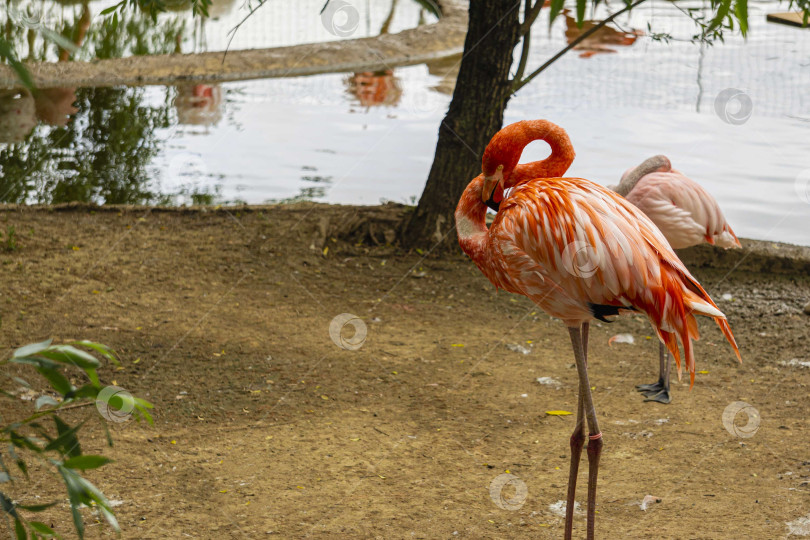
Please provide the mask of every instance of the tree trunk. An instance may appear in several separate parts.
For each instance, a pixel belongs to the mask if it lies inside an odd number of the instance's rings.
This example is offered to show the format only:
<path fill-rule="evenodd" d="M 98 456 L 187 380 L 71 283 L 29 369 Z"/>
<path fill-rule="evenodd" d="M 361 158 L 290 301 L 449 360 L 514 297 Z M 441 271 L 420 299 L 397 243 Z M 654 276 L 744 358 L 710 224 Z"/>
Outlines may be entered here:
<path fill-rule="evenodd" d="M 513 59 L 513 50 L 520 38 L 519 0 L 470 0 L 469 21 L 463 56 L 452 100 L 447 114 L 440 126 L 435 156 L 426 185 L 417 207 L 402 233 L 403 244 L 408 247 L 434 251 L 458 246 L 455 232 L 454 211 L 462 192 L 469 182 L 481 172 L 481 156 L 491 137 L 502 127 L 504 111 L 512 91 L 512 84 L 509 74 Z"/>

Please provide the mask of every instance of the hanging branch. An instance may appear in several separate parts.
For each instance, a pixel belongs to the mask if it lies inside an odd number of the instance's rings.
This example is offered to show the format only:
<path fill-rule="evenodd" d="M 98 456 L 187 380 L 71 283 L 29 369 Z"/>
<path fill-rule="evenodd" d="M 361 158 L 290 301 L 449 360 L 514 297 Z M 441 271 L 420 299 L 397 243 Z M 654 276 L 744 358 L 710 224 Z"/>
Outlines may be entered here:
<path fill-rule="evenodd" d="M 513 81 L 520 81 L 524 74 L 530 50 L 531 36 L 531 24 L 536 18 L 539 13 L 539 8 L 530 19 L 530 11 L 532 11 L 531 0 L 525 0 L 524 19 L 522 27 L 529 23 L 527 30 L 523 34 L 523 38 L 521 54 L 516 74 L 513 79 Z M 543 0 L 536 0 L 535 8 L 537 6 L 543 7 Z"/>
<path fill-rule="evenodd" d="M 544 0 L 536 0 L 535 5 L 530 7 L 531 0 L 526 0 L 526 3 L 524 11 L 524 20 L 521 25 L 520 34 L 524 35 L 528 34 L 532 25 L 538 16 L 544 4 Z"/>
<path fill-rule="evenodd" d="M 516 79 L 513 88 L 513 93 L 515 93 L 550 66 L 552 64 L 580 43 L 611 22 L 620 15 L 647 1 L 645 0 L 638 0 L 635 2 L 627 5 L 622 9 L 597 24 L 592 28 L 582 34 L 541 66 L 522 80 Z"/>

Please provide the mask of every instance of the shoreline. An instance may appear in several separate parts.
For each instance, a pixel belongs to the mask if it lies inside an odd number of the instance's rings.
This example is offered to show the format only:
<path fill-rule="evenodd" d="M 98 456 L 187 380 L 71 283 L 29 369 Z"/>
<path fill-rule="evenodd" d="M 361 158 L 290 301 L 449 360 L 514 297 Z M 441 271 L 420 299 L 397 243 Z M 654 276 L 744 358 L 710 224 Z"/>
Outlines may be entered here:
<path fill-rule="evenodd" d="M 91 203 L 72 202 L 52 205 L 34 205 L 0 204 L 0 213 L 25 212 L 133 212 L 228 215 L 234 212 L 247 213 L 259 213 L 283 210 L 315 212 L 319 209 L 325 212 L 340 211 L 359 216 L 359 221 L 371 223 L 387 229 L 387 234 L 380 234 L 380 244 L 385 237 L 389 242 L 392 230 L 398 220 L 411 211 L 413 207 L 395 203 L 363 206 L 310 202 L 274 205 L 194 206 L 110 205 L 99 205 Z M 810 246 L 746 238 L 740 238 L 742 249 L 723 249 L 708 245 L 701 245 L 675 251 L 689 268 L 702 268 L 709 267 L 720 270 L 739 270 L 751 272 L 810 275 Z"/>

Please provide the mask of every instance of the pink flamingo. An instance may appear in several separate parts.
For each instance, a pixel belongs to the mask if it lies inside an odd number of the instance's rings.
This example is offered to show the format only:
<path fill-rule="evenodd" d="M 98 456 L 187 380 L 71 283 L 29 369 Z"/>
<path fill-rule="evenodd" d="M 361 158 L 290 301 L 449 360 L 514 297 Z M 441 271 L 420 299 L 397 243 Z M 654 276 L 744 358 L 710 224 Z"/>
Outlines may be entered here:
<path fill-rule="evenodd" d="M 615 191 L 645 213 L 660 230 L 673 248 L 680 249 L 700 244 L 704 242 L 726 248 L 740 248 L 741 244 L 726 220 L 716 200 L 700 185 L 672 167 L 669 159 L 661 154 L 645 160 L 640 166 L 627 170 Z M 670 402 L 670 366 L 671 358 L 662 343 L 659 347 L 659 379 L 656 383 L 639 385 L 635 387 L 646 396 L 645 401 L 654 401 L 666 404 Z"/>
<path fill-rule="evenodd" d="M 492 138 L 483 155 L 482 174 L 472 180 L 462 194 L 455 215 L 460 247 L 496 287 L 528 297 L 547 313 L 561 320 L 568 328 L 578 372 L 579 385 L 576 427 L 570 439 L 571 452 L 564 538 L 571 539 L 577 474 L 585 437 L 585 420 L 588 431 L 587 455 L 589 463 L 587 525 L 587 539 L 594 539 L 595 502 L 599 460 L 603 443 L 593 403 L 587 369 L 588 323 L 628 310 L 643 313 L 650 319 L 660 340 L 674 354 L 680 370 L 678 338 L 683 346 L 686 366 L 693 382 L 695 369 L 691 340 L 699 338 L 695 315 L 713 317 L 739 358 L 739 352 L 726 318 L 672 250 L 663 235 L 640 210 L 609 189 L 581 178 L 561 178 L 574 159 L 574 151 L 565 130 L 545 120 L 521 121 L 503 128 Z M 548 158 L 529 167 L 539 177 L 516 184 L 515 177 L 524 175 L 527 166 L 517 166 L 523 147 L 535 140 L 545 140 L 553 151 Z M 500 209 L 489 229 L 484 218 L 489 204 Z M 504 198 L 504 190 L 511 188 L 512 192 Z"/>

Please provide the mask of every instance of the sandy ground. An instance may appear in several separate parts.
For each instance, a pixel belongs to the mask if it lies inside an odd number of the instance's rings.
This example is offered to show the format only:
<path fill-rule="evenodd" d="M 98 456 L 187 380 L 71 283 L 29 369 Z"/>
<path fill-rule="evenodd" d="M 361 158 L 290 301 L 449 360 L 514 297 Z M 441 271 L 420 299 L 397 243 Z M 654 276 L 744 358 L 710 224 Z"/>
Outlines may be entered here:
<path fill-rule="evenodd" d="M 156 405 L 154 427 L 132 421 L 111 426 L 117 445 L 106 449 L 99 416 L 90 408 L 73 411 L 72 421 L 88 418 L 83 451 L 107 453 L 117 461 L 87 475 L 114 501 L 125 538 L 337 538 L 561 538 L 563 518 L 552 507 L 565 496 L 572 416 L 549 416 L 546 411 L 575 411 L 576 372 L 565 328 L 522 298 L 497 292 L 461 254 L 434 258 L 389 247 L 331 241 L 329 231 L 355 217 L 355 208 L 301 205 L 260 210 L 163 211 L 144 209 L 0 210 L 0 231 L 13 224 L 18 234 L 18 250 L 0 252 L 3 276 L 0 334 L 4 350 L 49 337 L 94 339 L 114 347 L 123 358 L 122 368 L 104 368 L 101 379 L 148 398 Z M 810 406 L 808 402 L 810 317 L 801 312 L 810 297 L 810 278 L 805 270 L 759 273 L 742 264 L 717 266 L 704 254 L 694 271 L 728 316 L 744 357 L 741 366 L 715 326 L 702 320 L 696 386 L 675 383 L 672 405 L 644 403 L 633 385 L 657 377 L 657 349 L 646 321 L 632 317 L 592 327 L 591 378 L 605 442 L 598 493 L 597 531 L 600 538 L 781 538 L 810 531 L 801 519 L 810 514 Z M 737 400 L 752 405 L 754 428 L 748 438 L 733 435 L 722 424 L 723 410 Z M 56 478 L 34 470 L 32 485 L 11 492 L 23 503 L 34 503 L 34 494 L 66 498 Z M 361 318 L 367 336 L 352 347 L 351 330 L 330 339 L 330 321 L 345 312 Z M 528 492 L 518 509 L 501 509 L 494 501 L 519 499 L 512 483 L 493 499 L 489 487 L 502 474 L 514 475 Z M 66 502 L 46 512 L 44 519 L 67 537 L 73 536 Z M 115 536 L 87 511 L 89 538 Z M 636 343 L 607 346 L 609 336 L 632 333 Z M 582 462 L 578 500 L 584 506 L 586 462 Z M 648 494 L 662 499 L 642 512 L 639 502 Z M 19 402 L 4 416 L 33 408 L 31 402 Z M 14 389 L 13 370 L 5 370 L 2 386 Z M 574 533 L 584 536 L 584 518 L 577 517 Z M 380 214 L 404 212 L 392 207 L 373 210 Z M 749 420 L 743 412 L 736 419 L 737 430 Z M 552 377 L 557 384 L 538 384 L 538 377 Z"/>

